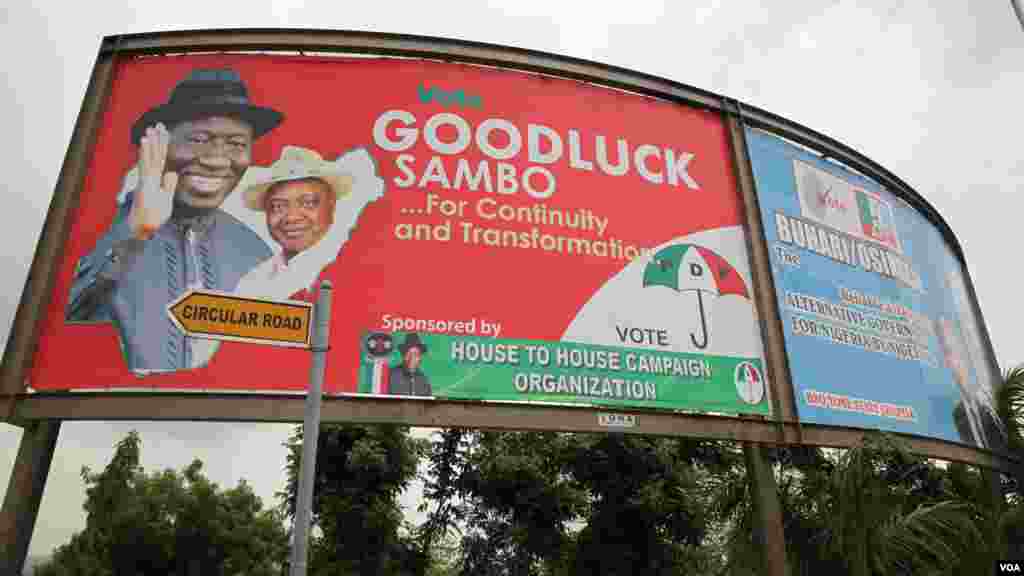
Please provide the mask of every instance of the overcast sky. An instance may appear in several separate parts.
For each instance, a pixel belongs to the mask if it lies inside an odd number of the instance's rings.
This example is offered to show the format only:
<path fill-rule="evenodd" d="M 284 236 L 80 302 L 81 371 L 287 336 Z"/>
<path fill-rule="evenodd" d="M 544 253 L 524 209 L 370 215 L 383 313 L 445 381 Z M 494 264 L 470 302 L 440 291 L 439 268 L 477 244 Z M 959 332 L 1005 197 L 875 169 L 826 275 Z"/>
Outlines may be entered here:
<path fill-rule="evenodd" d="M 1024 347 L 1017 343 L 1019 250 L 1014 248 L 1024 202 L 1017 196 L 1024 186 L 1020 139 L 1024 126 L 1024 35 L 1008 0 L 980 2 L 906 2 L 911 6 L 894 8 L 891 1 L 767 3 L 767 9 L 741 0 L 599 2 L 505 1 L 450 3 L 461 7 L 442 11 L 438 2 L 304 2 L 292 0 L 228 2 L 105 3 L 100 11 L 95 4 L 51 1 L 8 2 L 3 9 L 0 56 L 6 76 L 0 94 L 8 203 L 0 211 L 0 227 L 8 240 L 1 249 L 0 345 L 5 341 L 101 38 L 111 34 L 195 28 L 263 27 L 356 29 L 453 37 L 556 52 L 640 70 L 739 99 L 790 118 L 849 145 L 893 171 L 937 207 L 961 240 L 1002 369 L 1024 362 Z M 143 464 L 147 470 L 184 467 L 194 456 L 204 459 L 209 476 L 226 488 L 245 477 L 269 505 L 283 480 L 284 450 L 280 446 L 293 426 L 257 424 L 64 423 L 30 553 L 46 554 L 83 527 L 81 466 L 104 467 L 116 442 L 134 427 L 143 438 Z M 21 431 L 0 423 L 0 485 L 6 487 Z"/>

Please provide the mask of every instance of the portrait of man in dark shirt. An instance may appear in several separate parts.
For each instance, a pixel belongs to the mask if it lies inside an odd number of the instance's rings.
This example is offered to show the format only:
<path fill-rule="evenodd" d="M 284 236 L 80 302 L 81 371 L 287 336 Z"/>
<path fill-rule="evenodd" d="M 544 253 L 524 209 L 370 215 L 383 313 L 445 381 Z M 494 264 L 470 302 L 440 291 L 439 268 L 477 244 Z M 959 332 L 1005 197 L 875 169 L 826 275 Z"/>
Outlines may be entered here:
<path fill-rule="evenodd" d="M 108 230 L 91 252 L 79 260 L 69 298 L 65 319 L 72 322 L 111 322 L 117 327 L 129 369 L 138 372 L 182 370 L 194 367 L 191 341 L 176 328 L 166 314 L 166 305 L 191 288 L 233 291 L 242 276 L 272 255 L 269 247 L 253 230 L 220 208 L 250 165 L 253 142 L 279 125 L 284 116 L 276 110 L 251 103 L 247 86 L 236 71 L 229 69 L 195 69 L 175 86 L 167 101 L 143 113 L 131 128 L 130 141 L 138 147 L 140 178 Z"/>
<path fill-rule="evenodd" d="M 420 339 L 417 333 L 409 333 L 398 347 L 402 359 L 399 365 L 391 367 L 389 373 L 389 393 L 393 395 L 432 396 L 432 391 L 429 379 L 420 368 L 423 356 L 427 354 L 427 348 Z"/>

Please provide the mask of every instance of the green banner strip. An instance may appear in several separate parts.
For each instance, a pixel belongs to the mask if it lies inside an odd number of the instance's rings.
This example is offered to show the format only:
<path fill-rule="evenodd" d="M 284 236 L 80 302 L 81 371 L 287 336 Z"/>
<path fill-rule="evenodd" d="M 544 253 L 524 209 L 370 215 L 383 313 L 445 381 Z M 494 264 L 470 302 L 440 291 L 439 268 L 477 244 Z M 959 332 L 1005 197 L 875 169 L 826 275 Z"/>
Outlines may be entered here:
<path fill-rule="evenodd" d="M 433 334 L 419 334 L 427 350 L 420 369 L 429 378 L 433 395 L 440 398 L 479 400 L 566 403 L 625 407 L 629 406 L 725 413 L 770 415 L 770 403 L 763 376 L 762 359 L 704 355 L 574 343 Z M 360 365 L 360 392 L 371 393 L 375 358 L 368 354 L 364 345 Z M 394 351 L 385 358 L 385 370 L 402 362 L 396 346 L 406 335 L 396 332 L 393 336 Z M 744 390 L 747 401 L 740 396 Z"/>

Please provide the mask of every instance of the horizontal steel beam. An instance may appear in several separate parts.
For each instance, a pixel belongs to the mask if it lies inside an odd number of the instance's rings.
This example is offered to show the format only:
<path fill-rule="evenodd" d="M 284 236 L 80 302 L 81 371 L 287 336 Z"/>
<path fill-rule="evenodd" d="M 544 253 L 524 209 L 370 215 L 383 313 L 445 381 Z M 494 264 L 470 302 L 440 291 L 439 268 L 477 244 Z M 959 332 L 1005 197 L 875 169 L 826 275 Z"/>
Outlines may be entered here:
<path fill-rule="evenodd" d="M 321 422 L 370 423 L 395 423 L 418 427 L 458 427 L 499 430 L 525 430 L 575 432 L 616 432 L 688 437 L 776 445 L 800 444 L 842 448 L 856 446 L 870 430 L 801 423 L 799 436 L 796 422 L 778 422 L 770 419 L 658 411 L 607 409 L 600 407 L 518 403 L 492 403 L 352 395 L 324 397 Z M 94 421 L 193 421 L 302 423 L 304 415 L 305 396 L 301 394 L 250 394 L 174 392 L 75 392 L 71 393 L 39 393 L 20 396 L 14 410 L 14 421 L 24 423 L 41 420 Z M 914 452 L 930 457 L 967 463 L 1011 472 L 1021 461 L 1014 456 L 998 454 L 951 442 L 899 434 L 893 434 L 907 441 Z M 629 428 L 610 428 L 599 424 L 598 415 L 601 411 L 636 415 L 636 426 Z"/>

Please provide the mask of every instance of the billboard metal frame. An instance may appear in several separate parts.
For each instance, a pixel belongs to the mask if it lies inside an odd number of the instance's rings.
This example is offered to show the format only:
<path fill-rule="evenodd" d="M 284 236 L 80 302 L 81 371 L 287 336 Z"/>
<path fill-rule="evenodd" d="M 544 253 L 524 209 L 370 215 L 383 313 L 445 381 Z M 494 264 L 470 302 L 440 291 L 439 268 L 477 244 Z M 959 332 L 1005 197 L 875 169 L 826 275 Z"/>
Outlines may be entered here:
<path fill-rule="evenodd" d="M 304 401 L 303 395 L 271 394 L 144 392 L 51 392 L 26 394 L 26 374 L 37 345 L 39 318 L 52 291 L 55 269 L 70 228 L 70 217 L 78 204 L 100 122 L 113 84 L 117 59 L 145 56 L 213 52 L 324 53 L 411 57 L 499 67 L 586 82 L 720 113 L 726 126 L 744 212 L 754 284 L 772 396 L 773 417 L 761 418 L 627 409 L 638 417 L 638 424 L 625 432 L 710 438 L 771 445 L 804 444 L 839 447 L 855 446 L 869 430 L 800 423 L 784 348 L 781 318 L 774 297 L 769 256 L 759 212 L 743 127 L 761 128 L 810 148 L 872 178 L 906 201 L 936 226 L 964 268 L 964 276 L 991 364 L 998 367 L 960 244 L 937 210 L 902 180 L 867 157 L 829 137 L 767 111 L 710 92 L 637 71 L 549 53 L 477 42 L 410 35 L 354 31 L 253 29 L 164 32 L 110 36 L 103 39 L 7 343 L 0 372 L 0 419 L 28 428 L 43 420 L 183 420 L 302 422 Z M 416 426 L 578 431 L 608 431 L 597 420 L 598 407 L 379 398 L 353 395 L 324 398 L 323 421 L 394 422 Z M 906 439 L 916 453 L 1010 472 L 1022 463 L 1018 457 L 925 437 L 895 434 Z"/>
<path fill-rule="evenodd" d="M 416 427 L 457 427 L 498 430 L 525 430 L 571 432 L 617 432 L 690 437 L 774 445 L 799 444 L 841 448 L 855 446 L 869 430 L 846 427 L 803 424 L 798 434 L 797 422 L 758 417 L 743 417 L 659 410 L 621 409 L 605 406 L 577 406 L 514 402 L 481 402 L 401 397 L 381 399 L 366 395 L 343 395 L 323 397 L 322 421 L 359 424 L 394 423 Z M 305 398 L 302 394 L 171 392 L 134 392 L 41 392 L 21 397 L 15 412 L 23 422 L 58 419 L 68 421 L 138 421 L 303 422 Z M 894 433 L 888 433 L 906 440 L 917 453 L 998 469 L 1015 462 L 995 453 L 944 440 Z M 636 425 L 630 428 L 610 428 L 601 425 L 598 414 L 603 412 L 623 412 L 636 416 Z"/>

